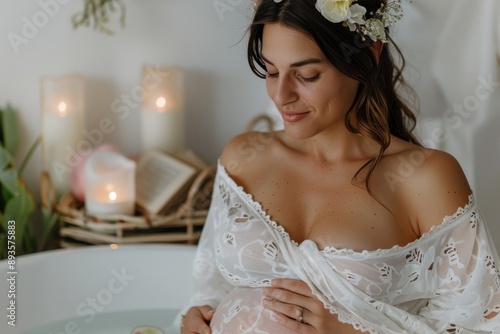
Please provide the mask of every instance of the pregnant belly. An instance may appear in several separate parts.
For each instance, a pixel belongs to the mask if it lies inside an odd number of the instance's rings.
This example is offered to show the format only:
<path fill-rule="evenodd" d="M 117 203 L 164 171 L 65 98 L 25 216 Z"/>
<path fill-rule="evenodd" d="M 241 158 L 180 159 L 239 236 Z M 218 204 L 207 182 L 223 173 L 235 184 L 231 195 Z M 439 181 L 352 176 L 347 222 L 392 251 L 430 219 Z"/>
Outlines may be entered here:
<path fill-rule="evenodd" d="M 210 324 L 213 334 L 244 334 L 248 333 L 271 334 L 295 334 L 296 332 L 286 328 L 276 321 L 270 311 L 263 308 L 261 304 L 263 296 L 261 292 L 261 288 L 236 288 L 223 299 L 216 311 Z"/>
<path fill-rule="evenodd" d="M 271 311 L 264 309 L 261 303 L 263 296 L 260 288 L 236 288 L 231 292 L 222 300 L 213 317 L 210 326 L 212 330 L 212 334 L 296 334 L 298 333 L 285 327 L 276 321 Z M 351 324 L 342 323 L 337 320 L 335 325 L 330 329 L 337 334 L 356 334 L 362 332 L 357 330 Z"/>

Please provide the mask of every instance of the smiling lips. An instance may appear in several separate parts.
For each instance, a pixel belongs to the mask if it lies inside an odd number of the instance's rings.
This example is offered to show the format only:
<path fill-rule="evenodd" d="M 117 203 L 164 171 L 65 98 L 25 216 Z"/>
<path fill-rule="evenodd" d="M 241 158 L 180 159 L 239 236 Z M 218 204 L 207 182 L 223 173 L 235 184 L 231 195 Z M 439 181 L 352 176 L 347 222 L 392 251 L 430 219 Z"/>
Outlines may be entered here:
<path fill-rule="evenodd" d="M 284 121 L 293 123 L 294 122 L 298 122 L 307 116 L 309 112 L 296 113 L 282 112 L 282 116 Z"/>

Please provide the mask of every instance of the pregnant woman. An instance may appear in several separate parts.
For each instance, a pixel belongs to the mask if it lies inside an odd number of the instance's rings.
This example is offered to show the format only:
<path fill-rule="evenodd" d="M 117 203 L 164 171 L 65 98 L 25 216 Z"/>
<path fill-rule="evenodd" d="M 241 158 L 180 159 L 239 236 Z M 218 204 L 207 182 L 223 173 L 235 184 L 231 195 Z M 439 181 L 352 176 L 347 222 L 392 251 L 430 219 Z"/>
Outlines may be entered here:
<path fill-rule="evenodd" d="M 256 4 L 256 11 L 250 30 L 248 58 L 252 71 L 266 80 L 267 91 L 282 116 L 284 131 L 264 133 L 251 132 L 239 135 L 228 143 L 220 156 L 210 211 L 199 244 L 195 264 L 196 294 L 183 312 L 181 330 L 183 334 L 203 333 L 313 334 L 390 333 L 500 333 L 500 285 L 497 254 L 460 165 L 447 153 L 422 147 L 412 133 L 416 118 L 411 109 L 396 93 L 396 87 L 403 85 L 401 73 L 392 60 L 388 27 L 402 16 L 399 1 L 361 0 L 264 0 Z"/>

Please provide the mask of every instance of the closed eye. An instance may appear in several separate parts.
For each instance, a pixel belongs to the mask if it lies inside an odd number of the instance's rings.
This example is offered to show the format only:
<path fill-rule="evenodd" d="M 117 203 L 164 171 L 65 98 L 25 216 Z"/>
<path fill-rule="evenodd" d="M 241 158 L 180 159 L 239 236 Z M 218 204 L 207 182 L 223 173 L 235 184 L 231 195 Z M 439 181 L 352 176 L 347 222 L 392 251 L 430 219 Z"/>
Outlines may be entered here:
<path fill-rule="evenodd" d="M 316 75 L 312 77 L 306 77 L 298 76 L 299 79 L 304 82 L 311 83 L 316 82 L 320 77 L 319 73 L 318 75 Z"/>
<path fill-rule="evenodd" d="M 267 72 L 267 77 L 272 78 L 277 78 L 278 76 L 278 72 L 274 73 L 271 73 Z"/>

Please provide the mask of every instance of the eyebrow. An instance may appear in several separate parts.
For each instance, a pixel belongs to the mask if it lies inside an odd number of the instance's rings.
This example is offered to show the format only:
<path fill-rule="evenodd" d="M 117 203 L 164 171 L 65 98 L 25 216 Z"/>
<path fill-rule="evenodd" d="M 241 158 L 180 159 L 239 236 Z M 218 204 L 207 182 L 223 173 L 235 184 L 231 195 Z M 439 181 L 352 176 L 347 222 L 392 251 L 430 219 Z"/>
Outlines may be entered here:
<path fill-rule="evenodd" d="M 320 59 L 314 58 L 311 58 L 303 60 L 290 64 L 290 68 L 302 67 L 301 66 L 312 64 L 322 63 L 323 61 Z M 261 58 L 267 63 L 271 65 L 275 66 L 275 65 L 261 54 Z"/>

